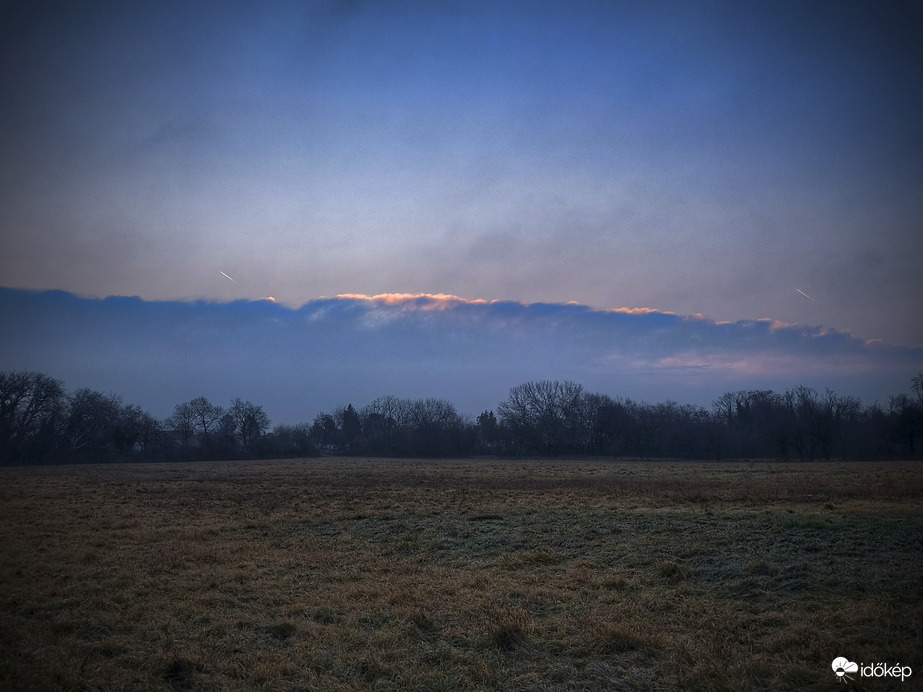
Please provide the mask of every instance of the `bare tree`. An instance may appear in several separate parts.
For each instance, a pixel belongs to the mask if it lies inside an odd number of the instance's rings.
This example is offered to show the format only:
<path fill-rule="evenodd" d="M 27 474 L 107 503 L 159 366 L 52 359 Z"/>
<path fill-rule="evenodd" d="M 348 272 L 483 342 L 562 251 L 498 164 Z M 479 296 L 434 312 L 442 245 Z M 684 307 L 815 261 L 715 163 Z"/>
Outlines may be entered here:
<path fill-rule="evenodd" d="M 220 424 L 224 411 L 222 407 L 212 404 L 206 397 L 197 397 L 188 403 L 191 415 L 193 419 L 195 432 L 201 439 L 206 440 L 208 436 L 216 431 Z"/>
<path fill-rule="evenodd" d="M 479 443 L 483 451 L 492 453 L 497 451 L 500 444 L 502 428 L 498 423 L 495 413 L 491 410 L 484 410 L 477 418 L 477 427 Z"/>
<path fill-rule="evenodd" d="M 322 448 L 329 448 L 336 443 L 337 433 L 337 427 L 336 422 L 332 415 L 325 413 L 320 413 L 315 416 L 311 429 L 312 438 L 316 444 Z"/>
<path fill-rule="evenodd" d="M 922 408 L 923 408 L 923 372 L 921 372 L 911 378 L 911 388 L 916 399 L 916 404 Z"/>
<path fill-rule="evenodd" d="M 0 463 L 23 460 L 31 461 L 44 460 L 46 456 L 53 453 L 57 434 L 64 417 L 65 392 L 61 382 L 41 373 L 32 371 L 0 372 Z"/>
<path fill-rule="evenodd" d="M 316 456 L 316 451 L 311 441 L 311 429 L 306 423 L 295 425 L 280 425 L 275 427 L 272 433 L 274 447 L 281 455 L 286 457 L 295 456 L 299 457 Z"/>
<path fill-rule="evenodd" d="M 172 414 L 165 422 L 165 426 L 168 430 L 172 431 L 179 441 L 184 453 L 188 453 L 190 445 L 196 430 L 196 417 L 191 405 L 187 402 L 176 405 Z"/>
<path fill-rule="evenodd" d="M 624 445 L 628 415 L 623 403 L 605 395 L 592 395 L 596 397 L 595 408 L 592 415 L 592 450 L 597 453 L 608 454 L 619 456 L 624 452 Z"/>
<path fill-rule="evenodd" d="M 433 398 L 412 400 L 409 406 L 409 452 L 414 455 L 437 456 L 444 456 L 458 451 L 461 446 L 461 432 L 464 426 L 462 418 L 457 412 L 454 405 L 449 401 Z"/>
<path fill-rule="evenodd" d="M 889 406 L 888 411 L 890 422 L 889 429 L 890 437 L 912 457 L 916 456 L 917 440 L 921 432 L 921 418 L 923 413 L 912 398 L 905 394 L 889 396 Z"/>
<path fill-rule="evenodd" d="M 624 431 L 626 450 L 642 459 L 656 454 L 656 444 L 662 420 L 652 406 L 644 402 L 636 402 L 627 398 L 623 403 L 627 419 Z"/>
<path fill-rule="evenodd" d="M 85 388 L 73 393 L 68 397 L 66 435 L 71 451 L 81 456 L 99 456 L 100 460 L 106 460 L 117 448 L 117 430 L 122 407 L 121 398 L 114 394 L 105 394 Z"/>
<path fill-rule="evenodd" d="M 138 421 L 138 437 L 137 444 L 142 455 L 148 457 L 162 455 L 164 451 L 164 425 L 158 420 L 146 412 L 143 412 Z"/>
<path fill-rule="evenodd" d="M 241 448 L 247 455 L 254 452 L 255 442 L 265 434 L 270 425 L 270 419 L 261 407 L 248 401 L 243 401 L 239 398 L 235 398 L 228 412 Z"/>
<path fill-rule="evenodd" d="M 575 438 L 582 433 L 582 427 L 586 422 L 581 420 L 583 389 L 581 385 L 571 382 L 539 381 L 526 383 L 512 388 L 506 401 L 502 402 L 497 409 L 501 422 L 509 428 L 521 451 L 549 454 L 558 454 L 574 446 Z"/>

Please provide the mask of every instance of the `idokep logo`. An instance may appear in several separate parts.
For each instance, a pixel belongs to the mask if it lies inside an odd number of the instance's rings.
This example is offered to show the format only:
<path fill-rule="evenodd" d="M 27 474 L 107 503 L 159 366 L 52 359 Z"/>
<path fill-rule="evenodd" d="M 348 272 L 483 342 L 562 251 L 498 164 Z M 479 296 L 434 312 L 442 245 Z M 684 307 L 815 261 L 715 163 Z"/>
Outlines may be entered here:
<path fill-rule="evenodd" d="M 880 678 L 887 677 L 900 678 L 902 682 L 913 673 L 909 666 L 903 666 L 899 664 L 891 665 L 886 663 L 858 664 L 843 657 L 836 657 L 832 663 L 832 668 L 837 677 L 838 682 L 846 682 L 854 679 L 854 675 L 858 673 L 862 678 Z"/>
<path fill-rule="evenodd" d="M 843 657 L 836 657 L 832 663 L 832 667 L 837 677 L 839 682 L 843 682 L 854 679 L 847 674 L 849 673 L 856 673 L 858 670 L 858 666 L 855 662 L 851 662 L 847 659 Z"/>

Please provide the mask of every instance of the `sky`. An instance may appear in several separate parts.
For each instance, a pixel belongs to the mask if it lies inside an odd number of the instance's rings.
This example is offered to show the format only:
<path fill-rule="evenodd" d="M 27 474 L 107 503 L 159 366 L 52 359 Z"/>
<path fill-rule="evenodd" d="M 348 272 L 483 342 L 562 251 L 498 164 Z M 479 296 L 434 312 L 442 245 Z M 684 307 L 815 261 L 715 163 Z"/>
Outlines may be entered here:
<path fill-rule="evenodd" d="M 61 290 L 89 300 L 126 295 L 141 314 L 156 305 L 243 305 L 270 297 L 293 314 L 341 295 L 454 295 L 462 305 L 548 305 L 592 315 L 641 308 L 702 324 L 775 324 L 913 351 L 923 345 L 923 11 L 921 2 L 794 2 L 400 1 L 65 3 L 36 1 L 0 9 L 0 286 L 19 291 Z M 633 397 L 663 399 L 637 376 Z M 442 363 L 447 372 L 471 368 L 457 352 Z M 519 358 L 525 380 L 547 363 Z M 6 347 L 2 370 L 28 358 Z M 694 400 L 702 392 L 672 388 L 671 399 Z M 105 381 L 105 363 L 80 382 Z M 495 405 L 495 392 L 484 385 L 484 407 Z M 71 371 L 70 355 L 62 354 L 57 370 Z M 879 390 L 894 381 L 882 369 Z M 365 368 L 379 367 L 371 348 Z M 658 322 L 638 318 L 658 335 Z"/>

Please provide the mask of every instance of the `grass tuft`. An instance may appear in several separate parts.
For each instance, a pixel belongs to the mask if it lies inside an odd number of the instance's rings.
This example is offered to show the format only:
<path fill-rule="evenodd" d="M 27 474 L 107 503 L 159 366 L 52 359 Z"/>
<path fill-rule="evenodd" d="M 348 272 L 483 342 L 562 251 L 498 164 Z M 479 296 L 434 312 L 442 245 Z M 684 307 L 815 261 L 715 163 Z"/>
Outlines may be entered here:
<path fill-rule="evenodd" d="M 197 675 L 204 671 L 204 667 L 200 664 L 183 657 L 175 657 L 168 661 L 162 677 L 170 686 L 173 690 L 182 691 L 196 689 L 198 686 L 197 679 Z"/>
<path fill-rule="evenodd" d="M 662 577 L 673 582 L 681 581 L 687 579 L 689 575 L 688 570 L 681 564 L 672 560 L 666 560 L 661 562 L 657 566 L 657 573 Z"/>
<path fill-rule="evenodd" d="M 286 641 L 296 633 L 297 629 L 292 623 L 286 622 L 272 624 L 266 628 L 267 633 L 273 638 L 282 642 Z"/>
<path fill-rule="evenodd" d="M 616 626 L 606 626 L 600 631 L 594 633 L 594 647 L 599 653 L 609 655 L 652 648 L 647 640 L 635 633 Z"/>
<path fill-rule="evenodd" d="M 489 633 L 489 640 L 492 647 L 501 651 L 511 652 L 529 645 L 529 633 L 531 621 L 530 616 L 521 610 L 514 608 L 504 608 L 493 615 Z"/>
<path fill-rule="evenodd" d="M 327 606 L 317 606 L 310 609 L 309 616 L 313 622 L 326 625 L 338 624 L 342 619 L 338 612 L 333 607 Z"/>

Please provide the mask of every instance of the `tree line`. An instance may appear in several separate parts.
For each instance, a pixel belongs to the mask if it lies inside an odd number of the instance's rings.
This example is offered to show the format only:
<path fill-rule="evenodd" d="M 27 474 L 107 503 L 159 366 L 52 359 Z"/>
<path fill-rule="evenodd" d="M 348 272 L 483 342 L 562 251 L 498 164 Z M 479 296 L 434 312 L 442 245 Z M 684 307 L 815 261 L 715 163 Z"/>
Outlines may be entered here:
<path fill-rule="evenodd" d="M 504 401 L 474 418 L 460 414 L 451 402 L 436 398 L 413 399 L 383 396 L 356 410 L 352 404 L 319 414 L 309 423 L 273 426 L 262 406 L 236 398 L 226 408 L 200 397 L 176 405 L 171 415 L 161 421 L 117 395 L 82 389 L 68 393 L 61 382 L 38 371 L 0 372 L 0 464 L 230 459 L 316 456 L 320 454 L 353 454 L 408 457 L 588 455 L 633 458 L 828 460 L 918 458 L 923 422 L 923 372 L 912 378 L 910 394 L 892 395 L 887 402 L 863 406 L 858 398 L 800 386 L 778 393 L 771 390 L 730 391 L 715 399 L 711 408 L 668 401 L 654 404 L 589 392 L 574 382 L 534 381 L 513 387 Z"/>

